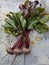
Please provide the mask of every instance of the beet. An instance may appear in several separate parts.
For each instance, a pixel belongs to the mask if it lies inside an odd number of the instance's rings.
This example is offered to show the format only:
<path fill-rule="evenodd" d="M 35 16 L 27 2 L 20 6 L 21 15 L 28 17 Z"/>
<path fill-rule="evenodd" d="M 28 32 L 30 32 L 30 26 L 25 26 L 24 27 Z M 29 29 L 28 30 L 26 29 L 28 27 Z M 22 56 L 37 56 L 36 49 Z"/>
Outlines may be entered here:
<path fill-rule="evenodd" d="M 38 3 L 39 5 L 39 2 L 37 1 L 33 1 L 35 2 L 28 1 L 26 5 L 24 4 L 22 4 L 19 6 L 21 14 L 26 18 L 26 19 L 30 17 L 30 13 L 31 15 L 34 11 Z M 25 47 L 28 48 L 29 48 L 30 44 L 30 41 L 28 32 L 24 29 L 23 28 L 21 22 L 19 21 L 20 24 L 23 32 L 23 37 L 21 37 L 19 38 L 13 46 L 12 49 L 13 51 L 17 46 L 17 48 L 21 48 L 23 44 L 24 43 L 25 43 Z M 23 38 L 24 36 L 25 38 L 25 42 L 23 42 Z"/>

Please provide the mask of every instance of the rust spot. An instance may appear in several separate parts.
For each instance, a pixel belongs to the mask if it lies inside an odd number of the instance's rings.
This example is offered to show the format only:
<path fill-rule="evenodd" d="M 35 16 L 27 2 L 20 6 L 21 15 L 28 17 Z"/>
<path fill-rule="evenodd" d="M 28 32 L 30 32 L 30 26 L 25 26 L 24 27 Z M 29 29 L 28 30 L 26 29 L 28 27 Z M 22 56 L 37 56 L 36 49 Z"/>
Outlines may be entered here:
<path fill-rule="evenodd" d="M 35 41 L 31 41 L 31 44 L 35 44 Z"/>
<path fill-rule="evenodd" d="M 41 39 L 41 37 L 37 36 L 35 38 L 36 41 L 40 41 Z"/>

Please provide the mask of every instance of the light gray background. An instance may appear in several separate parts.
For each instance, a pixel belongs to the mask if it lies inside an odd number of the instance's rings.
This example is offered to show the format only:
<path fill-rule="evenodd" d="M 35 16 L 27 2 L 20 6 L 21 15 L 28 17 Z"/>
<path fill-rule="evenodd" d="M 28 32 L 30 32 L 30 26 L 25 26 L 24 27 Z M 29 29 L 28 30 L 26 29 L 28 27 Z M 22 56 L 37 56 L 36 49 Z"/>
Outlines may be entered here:
<path fill-rule="evenodd" d="M 19 11 L 19 8 L 18 8 L 19 4 L 21 4 L 23 2 L 23 0 L 0 0 L 0 65 L 49 65 L 49 32 L 43 34 L 39 34 L 36 31 L 34 31 L 30 33 L 29 37 L 30 36 L 30 40 L 35 42 L 35 43 L 34 45 L 30 45 L 30 48 L 31 48 L 31 53 L 27 55 L 24 54 L 21 54 L 21 55 L 10 55 L 10 54 L 7 54 L 7 52 L 6 52 L 6 48 L 8 44 L 9 46 L 12 46 L 13 44 L 16 41 L 16 37 L 13 37 L 12 35 L 9 35 L 5 33 L 3 28 L 2 25 L 4 25 L 5 22 L 4 22 L 4 20 L 6 16 L 4 15 L 7 14 L 8 12 L 13 11 L 13 12 L 16 12 Z M 35 38 L 36 36 L 39 36 L 40 39 L 37 41 L 37 40 L 35 40 Z M 42 3 L 43 3 L 43 5 L 45 5 L 44 2 L 46 2 L 45 0 L 41 0 Z M 41 40 L 41 38 L 43 39 Z M 47 23 L 48 24 L 49 22 Z M 11 43 L 12 40 L 12 43 Z M 49 0 L 48 0 L 49 1 Z M 45 7 L 45 6 L 44 6 Z M 47 8 L 48 9 L 48 8 Z M 48 10 L 47 10 L 48 11 Z"/>

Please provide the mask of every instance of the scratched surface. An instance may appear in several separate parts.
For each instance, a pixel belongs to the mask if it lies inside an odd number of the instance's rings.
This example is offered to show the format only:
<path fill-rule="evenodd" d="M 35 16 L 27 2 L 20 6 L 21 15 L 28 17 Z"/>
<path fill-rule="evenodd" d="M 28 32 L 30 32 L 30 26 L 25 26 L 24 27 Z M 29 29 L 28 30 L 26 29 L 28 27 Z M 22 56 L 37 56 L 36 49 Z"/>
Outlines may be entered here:
<path fill-rule="evenodd" d="M 22 3 L 23 0 L 19 1 L 21 0 L 15 1 L 17 0 L 13 1 L 15 0 L 0 0 L 0 65 L 49 65 L 49 32 L 43 34 L 39 34 L 35 31 L 29 33 L 31 34 L 29 35 L 31 43 L 32 41 L 36 44 L 30 44 L 31 52 L 30 54 L 26 55 L 23 53 L 20 55 L 13 55 L 7 54 L 6 49 L 6 45 L 12 46 L 14 42 L 15 42 L 17 38 L 11 35 L 6 34 L 4 31 L 3 26 L 5 22 L 4 21 L 4 20 L 6 16 L 4 15 L 11 11 L 14 12 L 20 11 L 19 10 L 19 8 L 18 7 L 20 3 Z M 40 38 L 36 40 L 35 38 L 38 37 Z M 41 39 L 42 39 L 42 40 L 41 41 Z"/>

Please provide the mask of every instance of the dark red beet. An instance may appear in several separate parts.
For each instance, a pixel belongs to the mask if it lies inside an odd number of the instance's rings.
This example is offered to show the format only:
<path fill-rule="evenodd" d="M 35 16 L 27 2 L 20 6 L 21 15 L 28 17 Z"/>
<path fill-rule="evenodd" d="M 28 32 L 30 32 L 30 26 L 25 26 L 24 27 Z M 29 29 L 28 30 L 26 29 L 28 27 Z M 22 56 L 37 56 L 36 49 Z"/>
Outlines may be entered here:
<path fill-rule="evenodd" d="M 34 2 L 29 1 L 27 5 L 28 6 L 26 6 L 22 4 L 19 6 L 21 14 L 26 18 L 29 18 L 30 16 L 34 11 L 38 3 L 39 5 L 39 2 L 38 1 L 34 1 Z M 30 41 L 28 31 L 24 30 L 20 21 L 19 20 L 23 33 L 23 37 L 22 36 L 19 38 L 13 46 L 12 49 L 13 50 L 16 48 L 20 49 L 22 47 L 23 43 L 25 43 L 25 47 L 28 48 L 29 48 L 30 44 Z M 25 38 L 25 42 L 23 42 L 23 38 L 24 36 Z"/>

